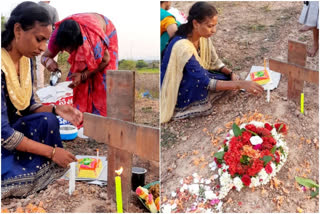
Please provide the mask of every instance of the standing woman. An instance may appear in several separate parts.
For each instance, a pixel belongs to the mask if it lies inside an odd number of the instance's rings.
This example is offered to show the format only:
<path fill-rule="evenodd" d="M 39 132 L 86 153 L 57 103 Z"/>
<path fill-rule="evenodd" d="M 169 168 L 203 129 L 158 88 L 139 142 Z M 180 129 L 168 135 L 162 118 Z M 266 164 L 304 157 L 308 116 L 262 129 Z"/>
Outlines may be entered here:
<path fill-rule="evenodd" d="M 26 196 L 34 193 L 44 188 L 50 183 L 61 176 L 66 172 L 68 164 L 76 160 L 74 155 L 62 148 L 62 146 L 59 130 L 59 122 L 56 117 L 56 114 L 71 122 L 75 125 L 79 125 L 82 121 L 83 117 L 81 112 L 71 106 L 64 105 L 58 106 L 44 106 L 35 102 L 32 89 L 33 81 L 32 62 L 30 58 L 39 55 L 45 48 L 52 31 L 51 21 L 46 10 L 34 2 L 23 2 L 13 10 L 2 34 L 1 49 L 1 159 L 1 190 L 2 198 L 13 196 Z"/>
<path fill-rule="evenodd" d="M 50 39 L 48 48 L 43 55 L 42 59 L 42 63 L 48 70 L 52 72 L 58 69 L 58 63 L 52 59 L 61 51 L 67 51 L 70 55 L 68 61 L 71 65 L 70 71 L 67 80 L 73 80 L 72 84 L 69 86 L 73 88 L 73 105 L 82 112 L 87 112 L 103 116 L 107 116 L 106 103 L 106 80 L 107 70 L 116 70 L 118 67 L 118 43 L 116 29 L 110 20 L 105 16 L 95 13 L 84 13 L 80 14 L 74 14 L 55 24 L 55 29 Z"/>
<path fill-rule="evenodd" d="M 218 21 L 218 13 L 214 6 L 206 2 L 196 2 L 190 9 L 187 23 L 180 26 L 174 37 L 172 38 L 164 52 L 161 64 L 161 107 L 160 122 L 164 123 L 173 119 L 175 120 L 198 116 L 207 115 L 211 113 L 213 106 L 209 99 L 209 95 L 215 91 L 234 90 L 244 89 L 249 92 L 255 95 L 260 95 L 263 91 L 263 87 L 252 81 L 241 81 L 232 71 L 227 68 L 218 57 L 210 38 L 216 32 L 216 28 Z"/>

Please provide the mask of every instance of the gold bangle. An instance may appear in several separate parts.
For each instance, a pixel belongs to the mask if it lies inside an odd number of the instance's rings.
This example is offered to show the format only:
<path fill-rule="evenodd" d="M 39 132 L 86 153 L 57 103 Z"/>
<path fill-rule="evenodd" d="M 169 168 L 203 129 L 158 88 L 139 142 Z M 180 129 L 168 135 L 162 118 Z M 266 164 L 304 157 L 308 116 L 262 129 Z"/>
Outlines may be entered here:
<path fill-rule="evenodd" d="M 50 159 L 52 160 L 55 154 L 56 148 L 57 147 L 53 147 L 52 153 L 51 154 L 51 158 Z"/>

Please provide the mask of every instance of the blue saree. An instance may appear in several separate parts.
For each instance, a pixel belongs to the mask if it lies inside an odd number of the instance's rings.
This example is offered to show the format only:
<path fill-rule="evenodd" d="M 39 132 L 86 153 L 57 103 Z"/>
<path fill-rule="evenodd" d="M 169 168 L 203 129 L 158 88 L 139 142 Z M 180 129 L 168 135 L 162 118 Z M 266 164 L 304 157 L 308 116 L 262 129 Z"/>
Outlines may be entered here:
<path fill-rule="evenodd" d="M 36 109 L 42 105 L 36 103 L 32 94 L 29 107 L 19 113 L 10 100 L 6 85 L 6 80 L 3 72 L 1 72 L 1 151 L 1 194 L 3 199 L 10 196 L 23 197 L 34 193 L 44 188 L 53 181 L 63 175 L 68 170 L 63 168 L 45 157 L 25 152 L 17 151 L 15 148 L 21 141 L 24 136 L 35 141 L 54 147 L 55 146 L 62 147 L 59 130 L 59 123 L 55 115 L 51 113 L 31 113 Z"/>
<path fill-rule="evenodd" d="M 185 65 L 183 69 L 183 76 L 179 88 L 178 93 L 177 100 L 174 112 L 173 119 L 180 119 L 197 116 L 209 114 L 212 110 L 212 106 L 209 100 L 209 83 L 211 79 L 220 80 L 230 80 L 230 77 L 218 71 L 209 71 L 203 68 L 197 60 L 193 54 Z M 161 88 L 165 77 L 171 54 L 174 45 L 180 40 L 186 37 L 176 36 L 170 42 L 165 50 L 161 64 Z"/>

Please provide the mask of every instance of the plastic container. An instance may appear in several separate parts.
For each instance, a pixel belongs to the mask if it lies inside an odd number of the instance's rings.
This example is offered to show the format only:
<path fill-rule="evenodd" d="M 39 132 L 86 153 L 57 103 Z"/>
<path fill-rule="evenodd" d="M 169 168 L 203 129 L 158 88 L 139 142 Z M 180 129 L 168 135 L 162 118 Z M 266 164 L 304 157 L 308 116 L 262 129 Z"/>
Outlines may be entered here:
<path fill-rule="evenodd" d="M 145 168 L 137 167 L 132 167 L 132 177 L 131 182 L 132 186 L 132 190 L 135 191 L 137 187 L 141 186 L 142 188 L 145 184 L 145 175 L 147 171 Z"/>
<path fill-rule="evenodd" d="M 60 132 L 61 140 L 72 140 L 76 138 L 78 134 L 78 132 L 77 127 L 76 127 L 72 125 L 60 125 Z"/>

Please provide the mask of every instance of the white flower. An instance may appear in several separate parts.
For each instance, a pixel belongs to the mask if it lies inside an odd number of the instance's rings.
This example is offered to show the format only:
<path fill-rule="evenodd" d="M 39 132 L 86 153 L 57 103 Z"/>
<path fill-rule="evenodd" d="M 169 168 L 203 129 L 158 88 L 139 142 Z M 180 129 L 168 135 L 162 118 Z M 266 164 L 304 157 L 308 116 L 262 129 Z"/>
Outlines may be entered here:
<path fill-rule="evenodd" d="M 284 140 L 283 142 L 280 138 L 279 140 L 277 140 L 276 146 L 279 147 L 283 147 L 285 145 Z"/>
<path fill-rule="evenodd" d="M 248 124 L 244 123 L 239 126 L 240 129 L 245 128 L 245 126 Z"/>
<path fill-rule="evenodd" d="M 209 164 L 209 166 L 213 172 L 217 167 L 217 165 L 215 161 L 213 161 L 213 162 Z"/>
<path fill-rule="evenodd" d="M 257 127 L 264 127 L 264 123 L 262 122 L 255 121 L 251 121 L 249 124 L 255 125 Z"/>
<path fill-rule="evenodd" d="M 194 178 L 199 176 L 198 175 L 197 173 L 193 173 L 192 175 Z"/>
<path fill-rule="evenodd" d="M 166 204 L 162 206 L 162 213 L 171 213 L 172 209 L 171 205 L 170 204 Z"/>
<path fill-rule="evenodd" d="M 222 170 L 226 170 L 230 167 L 228 165 L 224 164 L 223 164 L 221 168 Z"/>
<path fill-rule="evenodd" d="M 221 186 L 226 186 L 232 183 L 232 179 L 229 173 L 223 173 L 220 178 L 220 182 Z"/>
<path fill-rule="evenodd" d="M 256 187 L 260 185 L 259 177 L 252 177 L 251 180 L 250 187 L 249 185 L 250 189 L 252 187 Z"/>
<path fill-rule="evenodd" d="M 172 191 L 171 194 L 171 195 L 173 198 L 176 197 L 177 193 L 176 195 L 176 192 Z"/>
<path fill-rule="evenodd" d="M 195 183 L 199 183 L 199 179 L 198 178 L 194 178 L 193 182 Z"/>
<path fill-rule="evenodd" d="M 205 191 L 204 194 L 205 194 L 205 198 L 208 200 L 212 200 L 217 198 L 216 194 L 212 191 L 210 189 L 209 191 Z"/>
<path fill-rule="evenodd" d="M 229 131 L 230 136 L 228 137 L 233 137 L 234 135 L 234 133 L 232 129 Z"/>
<path fill-rule="evenodd" d="M 221 212 L 222 210 L 221 211 L 223 203 L 224 202 L 220 201 L 217 206 L 216 209 L 217 211 Z"/>
<path fill-rule="evenodd" d="M 263 142 L 262 138 L 261 138 L 258 136 L 252 136 L 250 139 L 251 144 L 253 145 L 257 145 L 262 143 Z"/>
<path fill-rule="evenodd" d="M 210 179 L 206 179 L 205 181 L 205 185 L 206 183 L 207 185 L 211 183 L 211 180 Z"/>
<path fill-rule="evenodd" d="M 182 178 L 180 181 L 180 184 L 184 184 L 182 183 L 184 182 Z"/>
<path fill-rule="evenodd" d="M 199 195 L 199 184 L 192 184 L 188 186 L 188 189 L 191 194 Z"/>
<path fill-rule="evenodd" d="M 281 135 L 277 133 L 276 129 L 274 127 L 271 131 L 271 133 L 274 138 L 277 142 L 280 140 Z"/>
<path fill-rule="evenodd" d="M 213 178 L 216 179 L 219 177 L 216 173 L 214 176 L 213 174 Z"/>
<path fill-rule="evenodd" d="M 171 209 L 173 210 L 176 209 L 177 205 L 177 203 L 176 205 L 175 203 L 171 205 Z"/>
<path fill-rule="evenodd" d="M 273 136 L 277 135 L 277 132 L 275 128 L 274 127 L 271 131 L 271 133 Z"/>
<path fill-rule="evenodd" d="M 205 191 L 209 191 L 211 189 L 210 186 L 204 185 L 206 186 L 203 186 Z"/>
<path fill-rule="evenodd" d="M 237 191 L 239 191 L 243 188 L 243 184 L 242 180 L 238 177 L 236 177 L 233 179 L 233 183 L 236 188 Z"/>
<path fill-rule="evenodd" d="M 182 184 L 184 185 L 180 188 L 180 192 L 183 192 L 188 189 L 188 185 L 186 184 Z"/>

